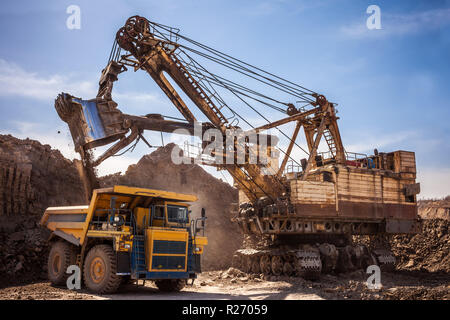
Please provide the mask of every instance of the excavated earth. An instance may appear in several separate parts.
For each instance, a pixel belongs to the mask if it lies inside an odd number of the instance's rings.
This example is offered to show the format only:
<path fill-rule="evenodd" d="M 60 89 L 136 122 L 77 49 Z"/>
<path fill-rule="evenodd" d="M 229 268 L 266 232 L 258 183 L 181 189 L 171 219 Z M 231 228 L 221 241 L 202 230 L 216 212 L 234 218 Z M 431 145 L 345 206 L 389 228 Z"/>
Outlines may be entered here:
<path fill-rule="evenodd" d="M 450 299 L 450 269 L 449 200 L 421 201 L 419 205 L 419 213 L 423 219 L 423 231 L 416 235 L 390 237 L 389 241 L 398 260 L 398 270 L 392 273 L 382 273 L 383 289 L 376 291 L 368 290 L 365 282 L 368 275 L 361 271 L 344 274 L 323 275 L 320 281 L 315 282 L 293 277 L 268 277 L 261 275 L 248 275 L 230 267 L 233 252 L 241 246 L 243 238 L 237 227 L 230 220 L 237 198 L 237 191 L 228 184 L 213 177 L 197 165 L 176 165 L 169 159 L 174 145 L 169 145 L 143 157 L 137 164 L 130 166 L 125 174 L 110 175 L 101 178 L 101 186 L 120 184 L 162 189 L 195 194 L 200 199 L 192 208 L 193 215 L 198 215 L 203 206 L 207 211 L 207 234 L 209 242 L 204 258 L 204 271 L 194 285 L 173 296 L 161 294 L 150 284 L 138 287 L 134 286 L 125 287 L 115 295 L 105 296 L 92 295 L 84 291 L 76 292 L 50 286 L 46 279 L 47 231 L 37 225 L 46 206 L 86 204 L 86 196 L 74 162 L 64 158 L 59 151 L 31 139 L 21 140 L 8 135 L 0 135 L 0 299 L 197 299 L 424 299 Z"/>

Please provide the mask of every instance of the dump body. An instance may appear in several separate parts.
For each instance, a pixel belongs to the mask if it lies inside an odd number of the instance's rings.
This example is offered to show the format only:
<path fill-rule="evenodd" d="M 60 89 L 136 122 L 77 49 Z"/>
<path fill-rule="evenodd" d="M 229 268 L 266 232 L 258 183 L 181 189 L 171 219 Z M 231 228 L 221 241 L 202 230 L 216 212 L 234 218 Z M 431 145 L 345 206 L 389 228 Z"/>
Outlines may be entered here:
<path fill-rule="evenodd" d="M 51 207 L 46 210 L 41 220 L 41 224 L 51 230 L 53 239 L 62 239 L 70 243 L 77 248 L 78 256 L 78 262 L 81 267 L 85 252 L 95 245 L 101 243 L 109 243 L 117 255 L 117 275 L 128 275 L 133 279 L 183 279 L 194 278 L 201 269 L 200 264 L 200 256 L 203 252 L 203 247 L 208 244 L 206 237 L 198 235 L 197 220 L 190 220 L 189 213 L 189 203 L 198 200 L 195 196 L 159 190 L 121 186 L 94 190 L 91 201 L 89 206 Z"/>

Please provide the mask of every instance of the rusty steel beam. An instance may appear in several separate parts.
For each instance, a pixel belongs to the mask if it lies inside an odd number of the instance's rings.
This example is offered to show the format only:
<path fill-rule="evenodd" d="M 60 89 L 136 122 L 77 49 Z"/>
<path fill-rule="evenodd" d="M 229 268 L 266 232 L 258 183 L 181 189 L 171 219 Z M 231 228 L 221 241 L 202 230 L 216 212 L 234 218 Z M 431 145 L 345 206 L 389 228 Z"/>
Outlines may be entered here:
<path fill-rule="evenodd" d="M 172 133 L 177 130 L 181 129 L 186 130 L 188 135 L 194 135 L 194 123 L 180 122 L 178 121 L 164 120 L 161 115 L 161 119 L 148 118 L 146 117 L 123 114 L 125 121 L 130 121 L 130 124 L 144 130 L 156 131 L 160 131 L 168 133 Z M 202 131 L 211 128 L 215 128 L 211 124 L 205 123 L 201 123 Z M 182 130 L 177 133 L 182 133 Z"/>
<path fill-rule="evenodd" d="M 316 108 L 309 110 L 305 112 L 299 113 L 289 117 L 284 118 L 279 120 L 253 129 L 257 132 L 264 130 L 266 130 L 285 124 L 292 121 L 300 121 L 306 117 L 312 114 L 322 111 L 322 107 L 316 107 Z"/>
<path fill-rule="evenodd" d="M 312 166 L 314 159 L 314 158 L 317 154 L 317 150 L 323 134 L 325 127 L 327 117 L 325 115 L 322 119 L 318 129 L 316 137 L 307 162 L 307 165 L 301 178 L 301 180 L 305 181 L 307 177 Z"/>
<path fill-rule="evenodd" d="M 124 137 L 106 151 L 98 158 L 92 163 L 92 166 L 95 167 L 97 166 L 108 158 L 115 155 L 118 152 L 136 140 L 139 135 L 139 129 L 135 128 L 132 128 L 131 132 L 128 137 Z"/>
<path fill-rule="evenodd" d="M 291 138 L 289 146 L 285 154 L 284 158 L 280 167 L 278 171 L 277 175 L 279 178 L 282 174 L 289 158 L 291 153 L 300 129 L 302 124 L 302 122 L 301 121 L 297 121 L 297 122 L 292 138 Z"/>

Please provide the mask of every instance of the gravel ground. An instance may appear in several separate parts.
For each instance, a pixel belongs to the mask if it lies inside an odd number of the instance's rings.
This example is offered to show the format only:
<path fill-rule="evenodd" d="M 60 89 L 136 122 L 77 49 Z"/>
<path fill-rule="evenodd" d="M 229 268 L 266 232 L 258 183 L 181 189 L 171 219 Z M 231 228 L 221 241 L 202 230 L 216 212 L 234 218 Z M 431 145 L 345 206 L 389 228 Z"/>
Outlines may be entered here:
<path fill-rule="evenodd" d="M 65 299 L 74 300 L 108 299 L 119 300 L 135 299 L 152 300 L 164 299 L 191 300 L 219 299 L 284 300 L 350 299 L 354 300 L 381 299 L 431 299 L 446 300 L 450 299 L 450 276 L 446 274 L 433 274 L 422 272 L 405 272 L 383 273 L 381 280 L 383 287 L 379 290 L 369 290 L 365 283 L 368 276 L 364 272 L 360 271 L 338 276 L 334 275 L 324 275 L 320 281 L 310 281 L 299 278 L 279 277 L 272 277 L 266 278 L 242 273 L 234 269 L 223 271 L 206 272 L 200 275 L 193 286 L 188 286 L 179 293 L 161 293 L 150 281 L 143 285 L 142 280 L 139 286 L 129 285 L 122 287 L 116 294 L 108 295 L 97 295 L 91 294 L 84 290 L 74 291 L 63 288 L 52 287 L 48 282 L 39 282 L 31 284 L 0 289 L 0 299 L 28 300 L 32 299 L 39 300 Z"/>

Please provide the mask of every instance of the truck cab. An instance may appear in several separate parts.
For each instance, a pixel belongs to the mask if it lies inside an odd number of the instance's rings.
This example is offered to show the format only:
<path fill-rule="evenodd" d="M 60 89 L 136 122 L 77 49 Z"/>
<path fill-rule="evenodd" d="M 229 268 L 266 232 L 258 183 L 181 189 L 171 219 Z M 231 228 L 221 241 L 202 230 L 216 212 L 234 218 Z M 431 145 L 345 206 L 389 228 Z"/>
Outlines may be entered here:
<path fill-rule="evenodd" d="M 50 281 L 57 285 L 64 285 L 67 278 L 66 269 L 73 264 L 78 265 L 82 271 L 85 285 L 91 291 L 99 293 L 112 293 L 124 282 L 139 280 L 153 280 L 162 291 L 178 291 L 186 284 L 188 279 L 195 279 L 197 273 L 201 272 L 201 256 L 207 241 L 205 234 L 205 215 L 204 210 L 194 218 L 189 205 L 197 200 L 196 196 L 158 190 L 120 186 L 94 190 L 89 206 L 51 207 L 46 210 L 41 220 L 41 224 L 53 232 L 50 240 L 52 244 L 48 260 L 48 273 Z"/>

